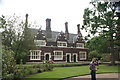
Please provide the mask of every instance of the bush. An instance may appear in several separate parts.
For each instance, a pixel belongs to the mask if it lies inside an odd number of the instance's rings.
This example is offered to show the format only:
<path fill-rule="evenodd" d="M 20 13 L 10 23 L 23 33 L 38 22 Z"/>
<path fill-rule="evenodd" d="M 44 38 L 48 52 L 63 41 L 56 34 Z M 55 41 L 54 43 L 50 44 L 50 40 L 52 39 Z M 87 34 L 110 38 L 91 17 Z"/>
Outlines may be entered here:
<path fill-rule="evenodd" d="M 103 54 L 101 60 L 101 61 L 105 62 L 109 62 L 110 60 L 110 54 Z"/>
<path fill-rule="evenodd" d="M 3 47 L 2 49 L 3 53 L 2 57 L 3 61 L 2 64 L 3 62 L 2 67 L 2 72 L 3 80 L 10 80 L 14 79 L 14 76 L 16 68 L 16 62 L 14 58 L 15 54 L 14 53 L 11 49 L 7 47 Z"/>
<path fill-rule="evenodd" d="M 91 51 L 88 56 L 89 61 L 90 60 L 94 57 L 98 60 L 100 60 L 102 56 L 101 55 L 101 54 L 96 51 Z"/>
<path fill-rule="evenodd" d="M 23 64 L 19 64 L 21 65 L 17 66 L 17 69 L 15 73 L 15 77 L 16 79 L 25 77 L 26 76 L 37 73 L 40 73 L 45 71 L 49 71 L 53 70 L 53 66 L 49 64 L 38 64 L 31 66 L 24 66 Z"/>

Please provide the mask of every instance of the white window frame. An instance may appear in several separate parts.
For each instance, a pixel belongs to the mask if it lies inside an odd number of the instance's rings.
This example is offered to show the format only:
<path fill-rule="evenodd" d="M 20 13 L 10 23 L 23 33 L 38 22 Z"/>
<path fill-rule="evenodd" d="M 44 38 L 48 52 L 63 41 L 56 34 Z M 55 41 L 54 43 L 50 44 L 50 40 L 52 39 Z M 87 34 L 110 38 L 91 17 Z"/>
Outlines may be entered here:
<path fill-rule="evenodd" d="M 37 47 L 38 46 L 46 46 L 46 40 L 34 40 L 34 41 Z M 39 44 L 36 43 L 45 43 L 43 45 Z"/>
<path fill-rule="evenodd" d="M 76 49 L 77 48 L 84 48 L 84 43 L 76 43 Z M 82 45 L 82 47 L 78 46 L 77 45 Z"/>
<path fill-rule="evenodd" d="M 86 58 L 87 56 L 85 51 L 80 51 L 79 54 L 80 60 L 86 60 Z M 83 58 L 81 58 L 81 54 L 85 53 L 83 54 L 85 54 L 85 57 Z"/>
<path fill-rule="evenodd" d="M 67 47 L 67 42 L 63 41 L 57 41 L 57 42 L 57 46 L 60 47 Z M 66 44 L 66 46 L 63 45 L 64 44 Z M 58 45 L 58 44 L 62 44 L 61 45 Z"/>
<path fill-rule="evenodd" d="M 63 60 L 63 51 L 54 51 L 54 60 Z M 61 54 L 62 57 L 60 58 L 56 58 L 55 52 L 56 53 L 57 52 L 61 52 L 62 56 Z"/>
<path fill-rule="evenodd" d="M 41 60 L 41 50 L 30 50 L 30 60 Z M 33 58 L 33 56 L 35 57 L 39 57 L 37 58 Z M 39 55 L 36 55 L 36 51 L 37 53 Z"/>

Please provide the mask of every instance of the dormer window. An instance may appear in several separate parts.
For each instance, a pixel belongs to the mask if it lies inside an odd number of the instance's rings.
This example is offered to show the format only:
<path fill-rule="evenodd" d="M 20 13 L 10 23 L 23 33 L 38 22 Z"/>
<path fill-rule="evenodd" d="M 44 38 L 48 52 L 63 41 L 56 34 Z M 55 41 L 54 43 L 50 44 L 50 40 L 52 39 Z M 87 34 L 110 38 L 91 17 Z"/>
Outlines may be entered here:
<path fill-rule="evenodd" d="M 36 47 L 37 46 L 46 46 L 46 40 L 35 40 Z"/>
<path fill-rule="evenodd" d="M 67 47 L 67 42 L 63 41 L 57 41 L 57 46 L 60 47 Z"/>
<path fill-rule="evenodd" d="M 84 48 L 84 43 L 76 43 L 76 47 L 79 48 Z"/>

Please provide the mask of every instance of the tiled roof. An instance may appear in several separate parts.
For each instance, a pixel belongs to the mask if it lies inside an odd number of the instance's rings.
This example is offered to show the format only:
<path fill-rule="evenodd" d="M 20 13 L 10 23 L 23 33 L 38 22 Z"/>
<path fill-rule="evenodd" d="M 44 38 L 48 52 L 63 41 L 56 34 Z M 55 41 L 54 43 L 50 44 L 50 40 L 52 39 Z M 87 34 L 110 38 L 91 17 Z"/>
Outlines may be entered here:
<path fill-rule="evenodd" d="M 61 32 L 53 31 L 52 32 L 52 38 L 47 38 L 45 39 L 49 42 L 56 42 L 57 37 L 60 33 Z M 75 34 L 69 33 L 69 38 L 68 43 L 73 43 L 77 41 L 77 36 L 79 35 Z M 35 29 L 31 28 L 31 32 L 33 37 L 35 37 L 37 35 L 38 31 L 38 29 Z M 44 30 L 42 30 L 42 34 L 43 32 L 46 37 L 46 31 Z"/>

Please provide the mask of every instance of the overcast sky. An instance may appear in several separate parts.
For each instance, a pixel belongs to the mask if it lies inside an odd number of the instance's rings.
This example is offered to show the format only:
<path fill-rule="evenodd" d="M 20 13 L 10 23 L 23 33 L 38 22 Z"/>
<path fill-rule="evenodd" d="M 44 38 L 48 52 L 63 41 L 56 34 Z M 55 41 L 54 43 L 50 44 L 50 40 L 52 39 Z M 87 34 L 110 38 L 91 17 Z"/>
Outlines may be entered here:
<path fill-rule="evenodd" d="M 0 6 L 0 15 L 13 15 L 15 13 L 16 15 L 24 17 L 27 12 L 29 15 L 29 22 L 37 22 L 35 23 L 42 26 L 42 29 L 45 29 L 46 26 L 45 22 L 46 18 L 50 18 L 51 20 L 51 27 L 53 31 L 65 31 L 65 26 L 64 24 L 67 20 L 68 24 L 68 28 L 70 33 L 77 33 L 77 24 L 81 24 L 82 25 L 83 21 L 82 23 L 83 18 L 81 17 L 83 17 L 84 9 L 88 7 L 90 7 L 89 2 L 92 0 L 0 0 L 1 1 Z M 84 31 L 82 31 L 83 35 L 85 34 Z"/>

